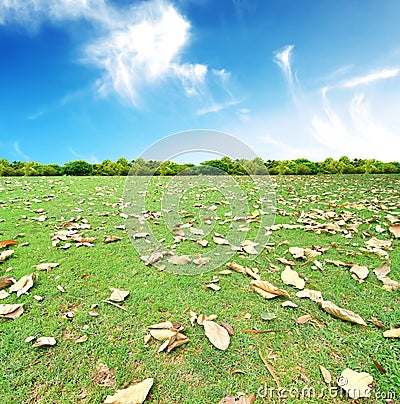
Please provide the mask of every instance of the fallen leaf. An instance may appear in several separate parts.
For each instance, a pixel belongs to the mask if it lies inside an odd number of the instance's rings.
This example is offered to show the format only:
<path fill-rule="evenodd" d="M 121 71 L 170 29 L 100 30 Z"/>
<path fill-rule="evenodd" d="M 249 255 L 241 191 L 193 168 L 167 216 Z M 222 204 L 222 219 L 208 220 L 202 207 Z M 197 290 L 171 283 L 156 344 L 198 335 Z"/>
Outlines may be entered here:
<path fill-rule="evenodd" d="M 3 248 L 14 245 L 18 245 L 19 243 L 17 241 L 13 240 L 4 240 L 0 242 L 0 249 Z"/>
<path fill-rule="evenodd" d="M 300 298 L 308 298 L 313 301 L 319 303 L 321 303 L 323 300 L 322 293 L 319 291 L 309 289 L 305 289 L 296 293 L 296 296 Z"/>
<path fill-rule="evenodd" d="M 249 394 L 251 395 L 247 395 L 244 393 L 238 392 L 236 396 L 231 396 L 231 395 L 224 398 L 218 403 L 221 404 L 252 404 L 254 403 L 256 399 L 256 395 L 253 393 Z"/>
<path fill-rule="evenodd" d="M 57 289 L 62 293 L 65 293 L 66 292 L 64 288 L 60 285 L 57 285 Z"/>
<path fill-rule="evenodd" d="M 203 247 L 207 247 L 208 243 L 208 241 L 204 239 L 199 239 L 195 241 Z"/>
<path fill-rule="evenodd" d="M 282 307 L 286 307 L 297 308 L 298 306 L 298 305 L 289 300 L 286 301 L 282 303 L 281 304 Z"/>
<path fill-rule="evenodd" d="M 373 270 L 374 273 L 381 282 L 383 282 L 384 288 L 388 290 L 396 290 L 400 288 L 400 282 L 395 281 L 391 279 L 387 276 L 390 272 L 391 270 L 389 262 L 385 262 Z"/>
<path fill-rule="evenodd" d="M 261 316 L 262 320 L 267 321 L 269 321 L 275 318 L 276 318 L 276 314 L 271 312 L 262 312 Z"/>
<path fill-rule="evenodd" d="M 21 296 L 21 295 L 26 293 L 30 290 L 29 289 L 33 287 L 33 281 L 37 279 L 37 275 L 33 272 L 32 274 L 21 277 L 18 282 L 14 283 L 10 288 L 9 291 L 10 293 L 15 292 L 17 292 L 17 297 Z"/>
<path fill-rule="evenodd" d="M 191 258 L 187 255 L 183 255 L 179 256 L 178 255 L 174 255 L 168 259 L 168 262 L 174 265 L 183 265 L 188 263 L 191 262 Z"/>
<path fill-rule="evenodd" d="M 400 328 L 392 328 L 394 329 L 386 330 L 383 334 L 383 336 L 386 338 L 400 338 Z"/>
<path fill-rule="evenodd" d="M 350 369 L 346 368 L 339 377 L 337 382 L 340 387 L 345 390 L 350 398 L 357 399 L 363 397 L 370 397 L 371 393 L 371 389 L 369 386 L 373 381 L 373 377 L 365 372 L 357 372 Z"/>
<path fill-rule="evenodd" d="M 246 252 L 251 255 L 257 255 L 258 253 L 258 251 L 254 248 L 259 244 L 254 242 L 253 242 L 250 240 L 244 240 L 243 242 L 242 240 L 241 246 L 245 252 Z"/>
<path fill-rule="evenodd" d="M 209 283 L 211 284 L 207 284 L 207 288 L 211 289 L 215 291 L 217 291 L 221 290 L 221 287 L 220 286 L 215 284 L 216 283 Z"/>
<path fill-rule="evenodd" d="M 22 315 L 23 311 L 24 311 L 23 306 L 23 304 L 0 304 L 0 318 L 3 318 L 14 319 Z"/>
<path fill-rule="evenodd" d="M 395 224 L 397 225 L 393 225 L 389 227 L 389 231 L 397 238 L 400 238 L 400 224 Z"/>
<path fill-rule="evenodd" d="M 8 297 L 9 295 L 10 297 L 10 293 L 9 293 L 4 290 L 0 290 L 0 300 L 2 300 Z"/>
<path fill-rule="evenodd" d="M 49 272 L 52 268 L 57 267 L 61 264 L 58 263 L 40 263 L 42 264 L 35 265 L 34 268 L 38 270 L 43 270 Z"/>
<path fill-rule="evenodd" d="M 224 238 L 215 236 L 213 238 L 214 243 L 220 245 L 230 245 L 229 241 Z"/>
<path fill-rule="evenodd" d="M 0 279 L 0 290 L 4 289 L 16 283 L 16 280 L 14 278 L 10 277 L 5 277 Z"/>
<path fill-rule="evenodd" d="M 381 374 L 386 374 L 387 372 L 385 368 L 376 361 L 374 359 L 373 362 L 375 366 Z"/>
<path fill-rule="evenodd" d="M 225 322 L 221 322 L 220 325 L 226 329 L 228 331 L 229 335 L 234 335 L 234 328 L 229 324 Z"/>
<path fill-rule="evenodd" d="M 296 323 L 299 324 L 303 324 L 309 321 L 312 317 L 311 315 L 307 314 L 308 315 L 304 315 L 296 319 Z"/>
<path fill-rule="evenodd" d="M 284 290 L 282 290 L 276 287 L 267 281 L 255 280 L 251 282 L 251 285 L 255 291 L 267 299 L 271 299 L 276 297 L 278 296 L 282 296 L 289 297 L 289 293 Z"/>
<path fill-rule="evenodd" d="M 14 252 L 14 250 L 7 250 L 3 251 L 0 255 L 0 263 L 4 262 L 6 260 L 11 257 Z"/>
<path fill-rule="evenodd" d="M 109 369 L 107 365 L 101 363 L 96 366 L 97 371 L 93 378 L 93 382 L 97 385 L 101 387 L 114 387 L 116 383 L 115 370 L 116 369 Z"/>
<path fill-rule="evenodd" d="M 24 341 L 26 343 L 28 343 L 34 340 L 36 337 L 32 336 L 27 337 Z"/>
<path fill-rule="evenodd" d="M 211 343 L 217 348 L 221 350 L 225 350 L 229 347 L 230 341 L 230 337 L 228 331 L 223 327 L 213 321 L 205 320 L 204 319 L 203 324 L 205 334 Z"/>
<path fill-rule="evenodd" d="M 283 282 L 287 285 L 291 285 L 294 286 L 299 289 L 304 289 L 305 283 L 304 279 L 300 278 L 299 274 L 295 271 L 290 268 L 290 266 L 286 266 L 285 270 L 281 273 L 281 278 Z"/>
<path fill-rule="evenodd" d="M 293 258 L 297 259 L 301 259 L 305 258 L 305 252 L 304 248 L 298 247 L 291 247 L 289 248 L 289 252 L 293 257 Z"/>
<path fill-rule="evenodd" d="M 324 380 L 327 384 L 331 383 L 332 379 L 332 377 L 330 373 L 324 366 L 320 365 L 319 366 L 320 370 Z"/>
<path fill-rule="evenodd" d="M 56 344 L 56 339 L 52 337 L 41 337 L 36 339 L 36 343 L 33 346 L 34 348 L 44 346 L 52 346 Z"/>
<path fill-rule="evenodd" d="M 110 243 L 120 241 L 121 239 L 120 237 L 112 236 L 105 236 L 103 240 L 103 243 Z"/>
<path fill-rule="evenodd" d="M 171 329 L 175 327 L 171 321 L 165 321 L 163 322 L 151 325 L 146 328 L 150 329 Z"/>
<path fill-rule="evenodd" d="M 369 273 L 368 268 L 365 266 L 361 266 L 357 264 L 355 264 L 350 268 L 350 272 L 354 273 L 359 279 L 364 279 L 368 277 Z"/>
<path fill-rule="evenodd" d="M 199 266 L 197 267 L 200 267 L 204 265 L 205 265 L 210 262 L 210 258 L 208 257 L 199 257 L 201 258 L 194 259 L 193 262 L 195 264 Z"/>
<path fill-rule="evenodd" d="M 177 330 L 165 329 L 150 329 L 150 331 L 149 331 L 152 337 L 160 341 L 168 340 L 172 337 L 176 335 L 178 332 Z"/>
<path fill-rule="evenodd" d="M 111 296 L 108 299 L 114 302 L 123 302 L 130 292 L 128 291 L 123 290 L 115 288 L 110 288 L 110 289 L 112 292 Z"/>
<path fill-rule="evenodd" d="M 88 336 L 86 335 L 85 335 L 81 337 L 76 340 L 75 343 L 82 343 L 88 340 Z"/>
<path fill-rule="evenodd" d="M 137 384 L 132 385 L 127 388 L 122 390 L 118 390 L 111 396 L 107 396 L 104 402 L 106 404 L 140 404 L 144 402 L 154 382 L 154 378 L 149 378 Z"/>
<path fill-rule="evenodd" d="M 190 320 L 192 327 L 194 326 L 197 319 L 197 313 L 192 311 L 190 311 Z"/>
<path fill-rule="evenodd" d="M 322 309 L 333 316 L 334 317 L 347 321 L 362 325 L 366 325 L 365 321 L 357 314 L 349 310 L 344 309 L 339 307 L 332 302 L 330 301 L 323 301 L 321 305 Z"/>
<path fill-rule="evenodd" d="M 191 227 L 189 230 L 192 235 L 203 235 L 205 234 L 203 229 Z"/>

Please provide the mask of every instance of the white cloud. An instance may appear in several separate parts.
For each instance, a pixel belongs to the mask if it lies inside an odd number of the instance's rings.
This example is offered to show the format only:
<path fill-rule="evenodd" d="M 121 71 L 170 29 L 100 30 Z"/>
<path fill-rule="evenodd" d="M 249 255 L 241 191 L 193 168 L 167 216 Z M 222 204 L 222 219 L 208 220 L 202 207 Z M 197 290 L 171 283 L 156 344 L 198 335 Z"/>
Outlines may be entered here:
<path fill-rule="evenodd" d="M 14 141 L 13 146 L 15 152 L 18 158 L 21 158 L 25 160 L 30 160 L 30 157 L 24 153 L 21 149 L 19 142 L 20 141 Z"/>
<path fill-rule="evenodd" d="M 274 62 L 277 63 L 283 72 L 289 86 L 292 87 L 293 85 L 293 77 L 291 64 L 292 52 L 294 48 L 294 45 L 287 45 L 281 50 L 274 53 L 275 55 Z"/>
<path fill-rule="evenodd" d="M 360 85 L 369 84 L 376 81 L 391 78 L 397 76 L 400 72 L 400 68 L 384 68 L 382 70 L 362 76 L 349 79 L 340 84 L 341 87 L 346 88 L 351 88 L 356 87 Z"/>
<path fill-rule="evenodd" d="M 96 164 L 100 163 L 99 162 L 98 158 L 94 155 L 92 154 L 88 156 L 85 156 L 77 152 L 70 146 L 69 149 L 70 153 L 75 157 L 80 160 L 84 160 L 91 163 Z"/>
<path fill-rule="evenodd" d="M 215 113 L 220 111 L 226 108 L 236 105 L 240 103 L 240 101 L 236 100 L 232 100 L 222 103 L 214 103 L 211 105 L 200 109 L 195 113 L 198 115 L 204 115 L 210 113 Z"/>
<path fill-rule="evenodd" d="M 104 96 L 114 92 L 126 103 L 138 107 L 145 89 L 166 80 L 173 81 L 177 80 L 181 85 L 186 96 L 198 96 L 205 105 L 213 102 L 213 91 L 207 85 L 208 67 L 204 64 L 193 64 L 182 60 L 184 51 L 189 45 L 191 24 L 177 9 L 173 4 L 166 0 L 153 0 L 145 1 L 129 6 L 118 8 L 105 0 L 4 0 L 0 5 L 0 23 L 13 22 L 36 28 L 44 21 L 60 22 L 85 20 L 92 28 L 92 37 L 83 47 L 82 62 L 100 69 L 102 76 L 96 80 L 97 92 Z M 232 99 L 232 95 L 228 89 L 229 73 L 223 69 L 219 70 L 212 69 L 212 73 L 220 77 L 220 85 Z"/>

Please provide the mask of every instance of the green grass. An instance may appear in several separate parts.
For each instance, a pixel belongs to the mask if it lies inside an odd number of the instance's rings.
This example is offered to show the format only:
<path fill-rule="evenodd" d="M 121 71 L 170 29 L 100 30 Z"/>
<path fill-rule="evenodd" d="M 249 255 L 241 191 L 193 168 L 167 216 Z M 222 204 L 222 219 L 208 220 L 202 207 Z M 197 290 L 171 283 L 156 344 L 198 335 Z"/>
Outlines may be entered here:
<path fill-rule="evenodd" d="M 29 293 L 18 298 L 13 294 L 0 303 L 24 303 L 25 313 L 15 320 L 0 319 L 0 365 L 2 373 L 0 395 L 2 403 L 100 403 L 117 389 L 151 376 L 156 380 L 146 402 L 161 403 L 218 403 L 223 397 L 240 391 L 255 392 L 266 383 L 269 388 L 277 386 L 258 355 L 259 348 L 265 355 L 270 348 L 277 358 L 268 360 L 285 389 L 311 387 L 319 392 L 326 386 L 320 374 L 319 365 L 325 366 L 335 379 L 347 367 L 373 375 L 373 398 L 359 402 L 381 403 L 376 393 L 400 393 L 399 340 L 383 338 L 383 331 L 367 320 L 377 316 L 386 327 L 400 326 L 399 291 L 385 291 L 371 270 L 383 262 L 377 255 L 359 251 L 369 237 L 365 232 L 382 239 L 392 238 L 388 231 L 378 235 L 374 226 L 388 227 L 387 213 L 399 215 L 400 176 L 359 176 L 274 177 L 278 211 L 274 223 L 296 224 L 300 214 L 314 209 L 352 212 L 360 227 L 350 240 L 339 234 L 318 234 L 298 229 L 282 229 L 272 232 L 268 242 L 274 244 L 269 251 L 265 250 L 251 262 L 246 254 L 229 255 L 228 260 L 259 269 L 261 278 L 287 290 L 299 309 L 283 308 L 279 299 L 266 300 L 251 290 L 250 278 L 238 273 L 217 275 L 225 266 L 194 276 L 179 276 L 144 265 L 125 232 L 114 227 L 125 223 L 120 215 L 125 179 L 112 177 L 1 178 L 0 190 L 0 240 L 16 238 L 20 244 L 11 258 L 0 265 L 0 276 L 20 277 L 35 271 L 32 266 L 42 262 L 59 262 L 60 266 L 48 272 L 38 272 L 39 277 Z M 361 285 L 351 277 L 348 269 L 324 263 L 324 272 L 311 269 L 311 264 L 293 267 L 307 280 L 306 288 L 321 290 L 324 298 L 361 315 L 369 324 L 365 327 L 335 319 L 310 300 L 296 298 L 295 289 L 282 283 L 279 271 L 270 271 L 270 263 L 284 267 L 276 258 L 292 259 L 287 250 L 290 246 L 309 247 L 317 245 L 332 247 L 318 258 L 322 263 L 325 258 L 356 262 L 369 268 L 370 276 Z M 145 209 L 159 211 L 163 208 L 160 197 L 166 189 L 180 202 L 176 212 L 182 221 L 195 220 L 193 227 L 201 227 L 203 218 L 209 214 L 227 218 L 232 205 L 218 205 L 213 213 L 195 205 L 196 201 L 206 206 L 225 200 L 232 202 L 238 194 L 232 194 L 233 185 L 218 178 L 213 179 L 215 189 L 193 185 L 183 194 L 166 178 L 158 178 L 150 184 Z M 188 327 L 185 333 L 191 341 L 169 353 L 157 354 L 159 341 L 143 342 L 147 326 L 164 320 L 176 321 Z M 210 344 L 199 324 L 192 328 L 189 321 L 189 310 L 218 315 L 218 319 L 236 328 L 228 351 L 219 351 Z M 92 246 L 61 250 L 51 246 L 51 237 L 63 222 L 80 215 L 89 221 L 92 229 L 82 231 L 86 237 L 99 237 Z M 261 177 L 256 184 L 247 178 L 238 178 L 239 183 L 249 198 L 243 204 L 250 212 L 258 208 L 263 185 Z M 96 385 L 96 367 L 100 362 L 115 370 L 116 384 L 113 388 Z M 130 295 L 123 304 L 125 311 L 103 302 L 110 296 L 110 287 L 130 290 Z M 206 249 L 186 240 L 175 247 L 178 254 L 204 253 L 213 247 L 211 233 L 205 236 L 211 243 Z M 390 277 L 400 282 L 400 255 L 398 238 L 389 251 L 392 271 Z M 54 347 L 34 348 L 23 340 L 30 336 L 54 336 L 58 342 Z M 162 217 L 158 223 L 150 226 L 159 238 L 165 237 L 168 248 L 174 243 Z M 307 398 L 308 403 L 352 402 L 350 398 L 332 398 L 327 394 L 322 398 Z M 208 290 L 206 285 L 215 275 L 219 277 L 220 292 Z M 220 226 L 217 221 L 208 230 L 228 234 L 230 222 Z M 277 333 L 255 334 L 242 333 L 243 329 L 275 329 Z M 123 238 L 118 243 L 102 244 L 104 235 L 114 235 Z M 307 324 L 297 325 L 295 319 L 308 312 L 313 317 Z M 277 317 L 269 322 L 261 320 L 262 312 L 273 312 Z M 44 209 L 48 220 L 40 223 L 36 220 L 38 209 Z M 250 223 L 249 239 L 257 234 L 257 223 Z M 275 398 L 257 398 L 256 403 L 279 401 Z M 75 340 L 84 335 L 89 336 L 86 342 L 76 345 Z M 71 322 L 63 316 L 69 310 L 75 311 Z M 99 317 L 88 316 L 94 304 Z M 383 366 L 385 374 L 379 372 L 373 361 Z M 32 295 L 43 295 L 44 301 L 37 302 Z M 305 400 L 290 398 L 288 402 L 299 403 Z M 62 285 L 66 292 L 62 293 L 56 288 Z M 250 313 L 252 318 L 245 320 L 245 313 Z M 232 373 L 239 369 L 244 373 Z"/>

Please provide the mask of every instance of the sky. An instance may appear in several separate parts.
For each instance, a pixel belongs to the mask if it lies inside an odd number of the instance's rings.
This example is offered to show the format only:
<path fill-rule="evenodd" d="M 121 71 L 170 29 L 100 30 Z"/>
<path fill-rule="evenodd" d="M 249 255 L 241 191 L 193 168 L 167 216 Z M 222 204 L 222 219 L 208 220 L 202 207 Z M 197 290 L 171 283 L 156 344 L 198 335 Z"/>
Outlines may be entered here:
<path fill-rule="evenodd" d="M 1 0 L 0 8 L 0 156 L 12 161 L 37 161 L 44 164 L 65 162 L 81 159 L 94 163 L 124 157 L 131 161 L 155 142 L 177 132 L 199 129 L 211 129 L 235 136 L 264 159 L 286 159 L 305 158 L 322 162 L 326 157 L 374 158 L 384 161 L 400 161 L 400 2 L 396 0 L 51 0 Z"/>

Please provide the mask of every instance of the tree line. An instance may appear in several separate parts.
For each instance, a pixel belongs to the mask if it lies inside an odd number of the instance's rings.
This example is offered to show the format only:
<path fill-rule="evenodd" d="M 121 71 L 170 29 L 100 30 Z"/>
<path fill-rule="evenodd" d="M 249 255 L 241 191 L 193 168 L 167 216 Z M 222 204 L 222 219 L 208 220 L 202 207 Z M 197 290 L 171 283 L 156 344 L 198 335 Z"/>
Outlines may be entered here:
<path fill-rule="evenodd" d="M 181 164 L 171 161 L 164 162 L 152 160 L 146 161 L 141 158 L 129 161 L 125 158 L 120 158 L 114 162 L 108 159 L 100 163 L 90 163 L 83 160 L 77 160 L 68 162 L 63 165 L 53 164 L 44 165 L 37 162 L 28 162 L 16 161 L 10 162 L 4 158 L 0 158 L 0 176 L 125 176 L 129 174 L 145 176 L 154 175 L 164 176 L 185 175 L 221 175 L 225 174 L 234 175 L 305 175 L 328 174 L 400 174 L 400 162 L 384 162 L 374 159 L 351 159 L 344 156 L 339 159 L 327 158 L 321 162 L 313 162 L 304 158 L 289 160 L 264 160 L 259 157 L 249 160 L 241 159 L 233 160 L 228 157 L 206 161 L 196 165 L 191 163 Z"/>

